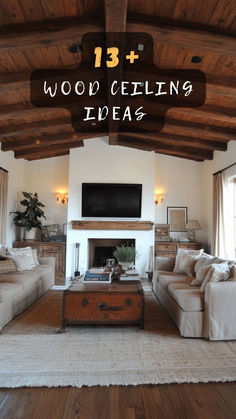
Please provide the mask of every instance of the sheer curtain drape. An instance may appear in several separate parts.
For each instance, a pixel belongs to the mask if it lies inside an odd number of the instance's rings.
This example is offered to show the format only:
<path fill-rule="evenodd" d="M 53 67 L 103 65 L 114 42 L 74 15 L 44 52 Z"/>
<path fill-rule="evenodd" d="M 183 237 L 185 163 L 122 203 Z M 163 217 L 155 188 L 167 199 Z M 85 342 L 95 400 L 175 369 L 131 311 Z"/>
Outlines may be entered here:
<path fill-rule="evenodd" d="M 6 234 L 7 214 L 7 203 L 8 183 L 8 173 L 0 169 L 0 245 L 5 245 L 6 241 Z"/>
<path fill-rule="evenodd" d="M 223 172 L 217 174 L 213 176 L 213 254 L 225 259 L 235 259 L 234 236 L 234 199 L 233 180 L 236 174 L 236 165 L 233 166 Z"/>
<path fill-rule="evenodd" d="M 224 177 L 223 172 L 213 176 L 213 255 L 225 258 L 226 256 L 226 247 L 225 226 L 225 220 L 224 189 Z"/>

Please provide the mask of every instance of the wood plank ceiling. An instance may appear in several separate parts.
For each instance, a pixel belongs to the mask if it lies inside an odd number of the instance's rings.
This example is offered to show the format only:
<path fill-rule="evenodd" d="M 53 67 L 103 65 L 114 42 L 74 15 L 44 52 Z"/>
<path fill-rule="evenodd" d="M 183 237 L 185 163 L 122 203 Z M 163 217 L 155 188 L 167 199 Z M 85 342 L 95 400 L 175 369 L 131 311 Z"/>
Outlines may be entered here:
<path fill-rule="evenodd" d="M 70 112 L 65 108 L 35 108 L 30 101 L 30 75 L 33 70 L 79 66 L 81 58 L 80 53 L 71 54 L 68 49 L 74 42 L 78 42 L 85 33 L 93 31 L 115 31 L 146 32 L 154 37 L 154 64 L 160 68 L 199 69 L 205 73 L 207 82 L 206 99 L 204 106 L 196 108 L 172 108 L 168 110 L 164 127 L 160 132 L 150 134 L 149 132 L 122 134 L 109 133 L 110 143 L 200 161 L 213 158 L 214 150 L 226 151 L 228 142 L 236 139 L 236 0 L 80 0 L 0 0 L 0 137 L 2 151 L 14 151 L 15 157 L 33 160 L 69 154 L 71 148 L 83 146 L 83 141 L 92 136 L 79 134 L 71 126 Z M 198 63 L 191 63 L 192 56 L 200 56 L 202 60 Z M 94 133 L 93 137 L 99 136 Z"/>

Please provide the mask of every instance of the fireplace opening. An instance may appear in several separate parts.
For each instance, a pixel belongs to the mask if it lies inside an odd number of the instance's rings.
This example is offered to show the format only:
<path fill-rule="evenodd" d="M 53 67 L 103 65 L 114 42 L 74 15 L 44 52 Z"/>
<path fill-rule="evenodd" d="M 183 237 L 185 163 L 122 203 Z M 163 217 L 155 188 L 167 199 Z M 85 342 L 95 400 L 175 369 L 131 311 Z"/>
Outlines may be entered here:
<path fill-rule="evenodd" d="M 106 265 L 106 260 L 112 258 L 114 258 L 113 253 L 117 245 L 118 246 L 126 245 L 129 246 L 134 246 L 135 248 L 135 239 L 89 239 L 89 268 L 94 267 L 102 267 Z"/>

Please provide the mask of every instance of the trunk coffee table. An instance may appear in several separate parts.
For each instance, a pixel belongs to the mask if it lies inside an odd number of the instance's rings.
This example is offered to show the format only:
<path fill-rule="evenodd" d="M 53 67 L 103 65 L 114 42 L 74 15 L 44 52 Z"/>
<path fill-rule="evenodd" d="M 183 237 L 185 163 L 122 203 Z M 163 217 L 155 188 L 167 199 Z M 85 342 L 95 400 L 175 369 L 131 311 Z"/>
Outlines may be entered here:
<path fill-rule="evenodd" d="M 99 325 L 114 324 L 128 324 L 139 325 L 142 329 L 144 326 L 144 297 L 141 282 L 132 281 L 122 282 L 114 281 L 110 284 L 99 284 L 78 282 L 63 292 L 63 303 L 62 332 L 68 324 L 95 324 Z"/>

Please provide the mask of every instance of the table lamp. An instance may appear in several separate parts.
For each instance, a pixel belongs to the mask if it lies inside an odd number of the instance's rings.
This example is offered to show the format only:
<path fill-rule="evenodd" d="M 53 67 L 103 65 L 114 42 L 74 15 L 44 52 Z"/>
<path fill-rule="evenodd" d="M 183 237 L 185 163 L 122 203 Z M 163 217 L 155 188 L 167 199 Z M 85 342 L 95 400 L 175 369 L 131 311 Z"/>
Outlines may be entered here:
<path fill-rule="evenodd" d="M 188 237 L 191 242 L 195 242 L 195 230 L 200 230 L 201 228 L 200 224 L 199 224 L 198 220 L 189 220 L 187 224 L 185 226 L 186 230 L 188 230 Z"/>

